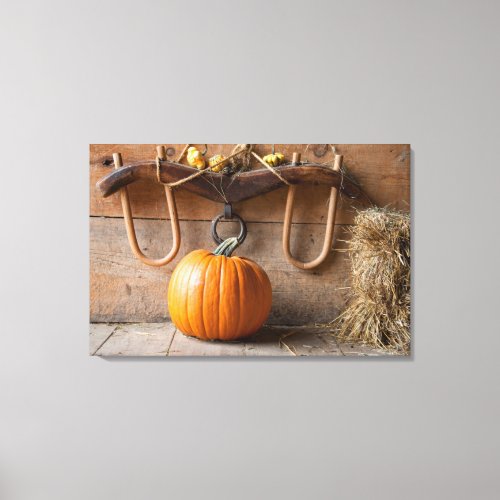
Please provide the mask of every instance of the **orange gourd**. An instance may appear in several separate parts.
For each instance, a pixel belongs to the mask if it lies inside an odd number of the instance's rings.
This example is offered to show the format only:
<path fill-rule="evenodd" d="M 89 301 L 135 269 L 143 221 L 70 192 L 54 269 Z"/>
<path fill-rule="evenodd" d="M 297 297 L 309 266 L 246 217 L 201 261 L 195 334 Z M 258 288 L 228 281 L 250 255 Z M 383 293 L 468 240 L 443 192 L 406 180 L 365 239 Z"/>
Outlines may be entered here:
<path fill-rule="evenodd" d="M 265 322 L 271 309 L 272 291 L 268 276 L 258 264 L 247 258 L 230 256 L 238 244 L 237 238 L 228 238 L 213 253 L 205 250 L 196 250 L 190 253 L 181 260 L 172 274 L 168 290 L 168 304 L 171 320 L 184 334 L 206 340 L 234 340 L 248 336 L 256 332 Z"/>

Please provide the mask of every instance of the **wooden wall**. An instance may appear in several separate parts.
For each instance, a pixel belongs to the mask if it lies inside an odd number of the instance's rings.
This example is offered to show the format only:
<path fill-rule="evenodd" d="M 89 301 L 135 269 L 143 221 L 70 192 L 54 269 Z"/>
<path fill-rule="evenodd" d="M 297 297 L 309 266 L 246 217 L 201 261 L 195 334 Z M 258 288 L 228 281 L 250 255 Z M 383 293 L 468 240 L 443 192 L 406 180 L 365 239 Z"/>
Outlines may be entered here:
<path fill-rule="evenodd" d="M 128 244 L 118 194 L 103 200 L 95 186 L 97 180 L 114 168 L 106 164 L 115 152 L 122 152 L 124 164 L 132 161 L 155 158 L 155 145 L 118 145 L 90 145 L 90 322 L 158 322 L 168 317 L 166 297 L 169 277 L 177 262 L 188 252 L 197 248 L 215 248 L 210 236 L 210 220 L 222 211 L 222 205 L 190 194 L 180 188 L 176 192 L 182 239 L 181 247 L 175 261 L 161 268 L 154 268 L 141 264 L 132 254 Z M 288 264 L 282 255 L 281 240 L 286 193 L 286 187 L 274 192 L 234 205 L 234 210 L 248 222 L 248 237 L 236 254 L 247 256 L 257 261 L 268 273 L 273 286 L 273 306 L 269 323 L 293 325 L 327 322 L 335 318 L 345 301 L 346 288 L 349 284 L 349 262 L 345 253 L 337 250 L 345 249 L 346 229 L 353 221 L 355 210 L 363 207 L 342 198 L 339 203 L 333 250 L 324 264 L 312 271 L 302 271 Z M 336 145 L 337 152 L 344 155 L 344 164 L 361 185 L 374 204 L 410 211 L 410 145 Z M 139 242 L 145 254 L 158 257 L 170 250 L 171 235 L 163 189 L 159 184 L 139 182 L 129 187 Z M 291 244 L 292 252 L 301 259 L 309 259 L 319 253 L 322 245 L 329 188 L 303 186 L 297 196 Z M 325 145 L 276 145 L 276 151 L 284 152 L 289 159 L 293 151 L 302 152 L 302 158 L 318 162 L 332 160 L 333 152 Z M 209 145 L 209 155 L 217 153 L 229 154 L 232 145 Z M 231 228 L 232 223 L 219 224 L 221 236 L 235 234 L 237 227 Z M 173 160 L 185 145 L 166 145 Z M 262 155 L 270 153 L 271 145 L 257 146 L 257 152 Z"/>

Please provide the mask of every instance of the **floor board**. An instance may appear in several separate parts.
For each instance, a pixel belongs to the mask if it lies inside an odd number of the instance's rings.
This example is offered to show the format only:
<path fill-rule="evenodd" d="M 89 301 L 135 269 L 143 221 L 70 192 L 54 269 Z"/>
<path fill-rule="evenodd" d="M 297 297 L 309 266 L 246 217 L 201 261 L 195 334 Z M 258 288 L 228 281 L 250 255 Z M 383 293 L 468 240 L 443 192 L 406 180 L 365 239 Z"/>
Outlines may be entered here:
<path fill-rule="evenodd" d="M 325 328 L 315 327 L 306 327 L 266 326 L 252 337 L 239 342 L 208 342 L 185 336 L 170 322 L 161 323 L 94 323 L 90 325 L 90 354 L 98 356 L 158 356 L 163 357 L 194 356 L 209 357 L 226 356 L 254 357 L 258 356 L 273 357 L 319 356 L 326 357 L 340 357 L 393 356 L 393 353 L 363 345 L 339 343 L 332 332 Z"/>

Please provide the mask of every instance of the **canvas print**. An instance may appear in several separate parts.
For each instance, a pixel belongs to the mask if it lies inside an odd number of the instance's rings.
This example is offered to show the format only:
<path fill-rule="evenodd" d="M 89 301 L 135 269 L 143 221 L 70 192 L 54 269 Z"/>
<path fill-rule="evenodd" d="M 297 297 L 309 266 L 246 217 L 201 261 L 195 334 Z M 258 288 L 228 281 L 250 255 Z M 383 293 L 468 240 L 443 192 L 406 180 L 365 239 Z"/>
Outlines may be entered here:
<path fill-rule="evenodd" d="M 410 220 L 410 144 L 173 144 L 151 145 L 125 144 L 90 144 L 90 354 L 97 356 L 287 356 L 359 357 L 370 356 L 407 356 L 411 355 Z"/>

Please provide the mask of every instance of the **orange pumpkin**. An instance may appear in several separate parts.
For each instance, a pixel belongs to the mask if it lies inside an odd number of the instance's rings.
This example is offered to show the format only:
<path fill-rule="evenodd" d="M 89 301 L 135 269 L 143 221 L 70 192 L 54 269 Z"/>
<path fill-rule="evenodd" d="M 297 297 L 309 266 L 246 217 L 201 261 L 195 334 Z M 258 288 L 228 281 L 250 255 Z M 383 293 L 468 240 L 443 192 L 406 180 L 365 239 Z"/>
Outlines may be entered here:
<path fill-rule="evenodd" d="M 238 244 L 237 238 L 228 238 L 212 253 L 205 250 L 196 250 L 190 253 L 181 260 L 171 276 L 168 292 L 168 305 L 171 319 L 178 329 L 187 335 L 206 340 L 233 340 L 249 336 L 257 331 L 265 322 L 271 309 L 272 291 L 268 276 L 258 264 L 247 258 L 230 256 Z"/>

